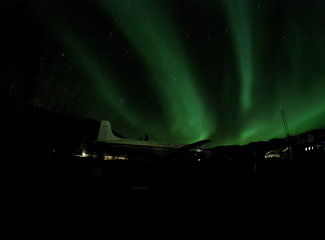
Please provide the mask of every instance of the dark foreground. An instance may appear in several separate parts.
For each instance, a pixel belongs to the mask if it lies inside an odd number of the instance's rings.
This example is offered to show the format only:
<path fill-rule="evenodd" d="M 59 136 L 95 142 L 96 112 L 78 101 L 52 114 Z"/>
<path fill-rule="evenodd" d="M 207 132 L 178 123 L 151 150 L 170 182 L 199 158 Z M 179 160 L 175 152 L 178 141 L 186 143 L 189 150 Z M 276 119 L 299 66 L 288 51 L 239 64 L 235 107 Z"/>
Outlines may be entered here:
<path fill-rule="evenodd" d="M 287 229 L 292 224 L 297 227 L 293 231 L 298 231 L 301 225 L 305 226 L 310 224 L 318 228 L 323 226 L 325 210 L 323 175 L 319 165 L 310 166 L 304 165 L 303 169 L 293 169 L 282 163 L 276 163 L 272 166 L 268 166 L 270 171 L 258 172 L 252 171 L 244 166 L 237 166 L 232 163 L 222 163 L 214 164 L 204 163 L 200 166 L 192 166 L 178 165 L 174 163 L 123 161 L 90 161 L 84 160 L 65 163 L 55 162 L 40 164 L 19 180 L 16 174 L 13 178 L 18 181 L 18 186 L 11 190 L 18 194 L 17 203 L 27 209 L 34 205 L 26 204 L 26 200 L 32 200 L 38 207 L 45 203 L 44 212 L 63 215 L 73 212 L 73 216 L 85 217 L 88 213 L 98 220 L 102 217 L 112 219 L 112 214 L 127 221 L 131 220 L 131 225 L 141 223 L 157 225 L 153 221 L 162 221 L 162 217 L 168 219 L 168 224 L 191 224 L 195 226 L 202 224 L 211 224 L 212 229 L 225 225 L 231 228 L 248 225 L 248 232 L 257 231 L 259 225 L 269 228 L 273 231 L 279 224 Z M 67 208 L 64 212 L 61 206 Z"/>
<path fill-rule="evenodd" d="M 303 224 L 311 223 L 315 226 L 324 222 L 325 211 L 324 202 L 324 152 L 317 153 L 298 151 L 292 160 L 267 161 L 255 151 L 250 151 L 251 147 L 240 150 L 233 154 L 231 160 L 223 154 L 223 150 L 201 161 L 185 161 L 181 159 L 149 159 L 145 161 L 108 161 L 89 159 L 76 159 L 73 154 L 75 146 L 87 140 L 82 129 L 89 129 L 85 123 L 77 119 L 68 119 L 63 116 L 49 116 L 42 112 L 40 117 L 35 118 L 35 114 L 23 114 L 24 118 L 12 117 L 6 123 L 8 132 L 4 136 L 8 145 L 3 145 L 2 160 L 2 171 L 4 178 L 3 194 L 25 217 L 35 214 L 35 208 L 48 216 L 59 214 L 61 219 L 68 213 L 73 213 L 73 216 L 84 216 L 88 214 L 109 218 L 113 212 L 119 212 L 119 217 L 129 218 L 132 214 L 132 221 L 138 222 L 141 217 L 146 217 L 146 222 L 164 217 L 168 218 L 166 224 L 172 222 L 180 224 L 184 221 L 195 225 L 203 222 L 217 226 L 216 220 L 230 226 L 234 223 L 250 225 L 251 232 L 257 224 L 272 226 L 280 222 L 284 224 Z M 94 135 L 89 130 L 88 137 Z"/>

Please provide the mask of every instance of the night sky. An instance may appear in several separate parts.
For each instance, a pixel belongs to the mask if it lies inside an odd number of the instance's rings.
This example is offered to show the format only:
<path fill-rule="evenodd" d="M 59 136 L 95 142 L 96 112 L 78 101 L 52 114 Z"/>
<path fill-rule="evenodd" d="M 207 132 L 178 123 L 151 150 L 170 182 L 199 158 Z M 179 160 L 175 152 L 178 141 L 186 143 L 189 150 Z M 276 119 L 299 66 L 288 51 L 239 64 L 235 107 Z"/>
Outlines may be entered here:
<path fill-rule="evenodd" d="M 18 0 L 2 2 L 1 16 L 4 42 L 0 48 L 7 60 L 1 71 L 14 78 L 19 71 L 24 71 L 23 76 L 29 76 L 30 86 L 27 104 L 46 108 L 50 107 L 66 113 L 76 111 L 83 112 L 84 117 L 100 120 L 107 119 L 117 131 L 130 138 L 139 138 L 147 134 L 151 140 L 178 143 L 189 143 L 204 139 L 212 139 L 212 145 L 241 144 L 285 136 L 281 115 L 281 109 L 286 113 L 290 134 L 294 135 L 314 129 L 325 127 L 325 1 L 319 0 L 130 0 L 109 0 L 29 1 Z"/>

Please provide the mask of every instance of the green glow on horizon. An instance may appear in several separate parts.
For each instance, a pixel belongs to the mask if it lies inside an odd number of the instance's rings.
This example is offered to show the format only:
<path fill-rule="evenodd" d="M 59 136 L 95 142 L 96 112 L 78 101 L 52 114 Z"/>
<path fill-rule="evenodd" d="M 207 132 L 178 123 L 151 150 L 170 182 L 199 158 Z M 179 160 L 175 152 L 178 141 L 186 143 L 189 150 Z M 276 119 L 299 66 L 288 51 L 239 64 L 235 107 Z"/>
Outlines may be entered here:
<path fill-rule="evenodd" d="M 220 141 L 221 144 L 245 144 L 255 141 L 268 140 L 272 138 L 281 138 L 285 137 L 284 129 L 280 112 L 285 109 L 287 117 L 290 135 L 296 135 L 314 129 L 325 127 L 325 96 L 324 92 L 325 86 L 325 70 L 323 62 L 325 55 L 325 31 L 320 25 L 305 24 L 306 18 L 302 13 L 298 14 L 293 7 L 288 14 L 297 18 L 288 20 L 280 27 L 278 45 L 265 38 L 269 33 L 264 24 L 260 29 L 256 25 L 266 23 L 263 14 L 258 15 L 256 12 L 262 11 L 263 1 L 256 1 L 224 0 L 226 7 L 234 45 L 235 49 L 234 53 L 239 69 L 241 87 L 240 104 L 244 111 L 240 113 L 240 119 L 233 124 L 242 124 L 242 129 L 234 138 L 227 142 Z M 312 12 L 314 19 L 320 19 L 322 10 L 319 6 Z M 263 39 L 263 43 L 252 45 Z M 269 46 L 279 47 L 274 49 L 269 49 Z M 258 63 L 256 59 L 263 60 Z M 278 51 L 274 55 L 272 51 Z"/>
<path fill-rule="evenodd" d="M 177 34 L 174 27 L 171 23 L 171 19 L 163 21 L 162 18 L 169 17 L 166 11 L 153 1 L 131 2 L 126 3 L 122 1 L 101 1 L 109 14 L 116 19 L 119 26 L 134 47 L 140 54 L 151 75 L 151 80 L 150 85 L 153 92 L 159 97 L 163 112 L 164 118 L 168 120 L 169 124 L 166 128 L 170 130 L 174 137 L 182 139 L 188 142 L 200 140 L 208 138 L 214 131 L 216 121 L 213 116 L 205 107 L 204 99 L 200 93 L 199 88 L 191 71 L 191 66 L 181 45 L 181 41 L 177 38 Z"/>

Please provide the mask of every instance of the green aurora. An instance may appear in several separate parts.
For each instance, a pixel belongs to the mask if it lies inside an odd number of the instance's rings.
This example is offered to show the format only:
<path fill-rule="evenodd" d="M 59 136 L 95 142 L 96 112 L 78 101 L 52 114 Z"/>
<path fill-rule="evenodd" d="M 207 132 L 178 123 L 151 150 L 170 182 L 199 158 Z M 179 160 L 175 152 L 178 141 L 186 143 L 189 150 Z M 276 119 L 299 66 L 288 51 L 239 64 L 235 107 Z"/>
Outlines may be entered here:
<path fill-rule="evenodd" d="M 134 114 L 131 114 L 131 109 L 127 109 L 127 106 L 120 104 L 120 100 L 122 95 L 114 84 L 111 78 L 116 78 L 110 75 L 101 65 L 94 55 L 90 53 L 86 46 L 83 45 L 82 42 L 77 39 L 67 31 L 66 31 L 62 25 L 60 27 L 53 23 L 53 29 L 55 29 L 58 34 L 60 41 L 66 46 L 67 46 L 71 53 L 74 58 L 73 60 L 78 66 L 80 71 L 82 71 L 91 82 L 92 86 L 96 89 L 96 94 L 103 102 L 103 104 L 107 105 L 117 114 L 121 117 L 127 120 L 128 124 L 130 124 L 134 127 L 138 125 L 139 123 Z"/>
<path fill-rule="evenodd" d="M 231 28 L 233 42 L 235 46 L 235 50 L 237 53 L 237 57 L 238 65 L 240 76 L 239 76 L 241 85 L 240 100 L 243 111 L 247 111 L 251 106 L 251 86 L 252 88 L 254 74 L 253 67 L 254 66 L 252 60 L 253 56 L 251 38 L 251 27 L 250 19 L 251 21 L 250 13 L 248 9 L 251 4 L 247 1 L 230 1 L 224 0 L 225 4 L 227 7 L 227 11 L 229 16 L 229 20 Z"/>
<path fill-rule="evenodd" d="M 152 90 L 158 97 L 162 106 L 162 116 L 169 121 L 166 127 L 174 135 L 176 135 L 187 141 L 196 141 L 208 138 L 214 130 L 214 126 L 216 122 L 212 115 L 207 111 L 204 100 L 200 92 L 196 83 L 197 81 L 191 71 L 191 65 L 183 50 L 178 37 L 178 33 L 174 30 L 171 19 L 166 10 L 153 1 L 135 1 L 126 3 L 122 1 L 102 1 L 105 8 L 109 14 L 116 18 L 119 25 L 126 36 L 141 56 L 151 76 L 150 86 Z"/>
<path fill-rule="evenodd" d="M 208 1 L 161 1 L 139 0 L 130 1 L 112 0 L 99 0 L 91 6 L 103 23 L 97 27 L 93 22 L 97 15 L 92 15 L 91 19 L 83 19 L 88 30 L 77 20 L 71 25 L 58 21 L 53 24 L 49 24 L 51 31 L 61 45 L 68 50 L 74 64 L 84 76 L 93 92 L 96 104 L 89 106 L 89 117 L 97 119 L 109 119 L 118 130 L 131 137 L 138 137 L 147 133 L 154 139 L 164 141 L 188 143 L 203 139 L 210 138 L 213 145 L 244 144 L 254 141 L 267 140 L 276 137 L 285 137 L 280 111 L 286 111 L 290 134 L 294 135 L 314 129 L 325 127 L 325 69 L 324 65 L 325 53 L 325 20 L 323 16 L 325 9 L 325 3 L 318 1 L 299 2 L 285 1 L 240 0 Z M 121 44 L 112 44 L 103 40 L 103 32 L 115 32 Z M 96 36 L 95 46 L 91 46 L 84 36 L 88 34 Z M 108 57 L 102 53 L 111 48 L 116 52 Z M 54 16 L 62 16 L 55 9 L 49 12 Z M 74 19 L 80 18 L 78 9 L 69 15 L 76 15 Z M 49 17 L 42 17 L 43 24 L 48 25 Z M 123 53 L 130 55 L 124 59 L 117 57 Z M 109 63 L 109 67 L 102 65 L 103 58 Z M 103 113 L 95 109 L 106 109 Z M 80 12 L 87 12 L 86 8 Z M 185 16 L 190 19 L 185 21 Z"/>

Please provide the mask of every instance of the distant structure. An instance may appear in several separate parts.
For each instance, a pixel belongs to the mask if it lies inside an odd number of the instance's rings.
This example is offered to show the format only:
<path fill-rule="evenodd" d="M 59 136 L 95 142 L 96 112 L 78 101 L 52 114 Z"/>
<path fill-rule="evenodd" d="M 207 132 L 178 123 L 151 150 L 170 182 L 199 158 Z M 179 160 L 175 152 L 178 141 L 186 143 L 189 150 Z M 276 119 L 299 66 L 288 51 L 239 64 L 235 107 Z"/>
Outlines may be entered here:
<path fill-rule="evenodd" d="M 313 143 L 320 143 L 324 144 L 325 142 L 325 129 L 319 129 L 317 130 L 312 130 L 308 132 L 304 133 L 301 134 L 296 136 L 294 141 L 295 145 L 299 145 L 300 146 L 304 145 L 308 146 Z"/>

